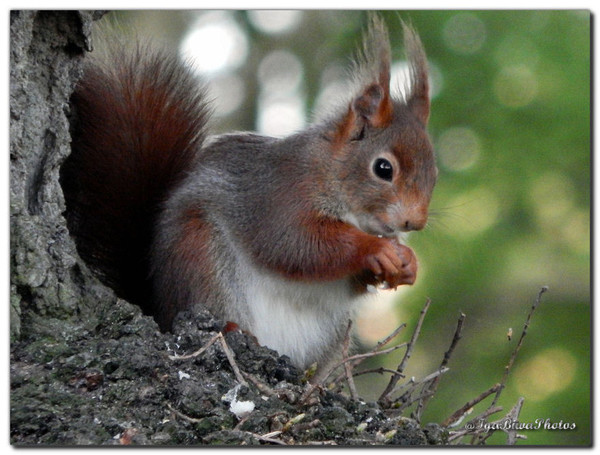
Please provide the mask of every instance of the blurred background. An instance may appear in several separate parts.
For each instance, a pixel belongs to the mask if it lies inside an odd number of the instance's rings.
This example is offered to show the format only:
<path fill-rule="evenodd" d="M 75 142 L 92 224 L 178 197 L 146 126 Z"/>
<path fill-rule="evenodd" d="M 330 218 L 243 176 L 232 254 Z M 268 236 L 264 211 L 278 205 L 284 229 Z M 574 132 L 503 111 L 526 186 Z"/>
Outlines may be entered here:
<path fill-rule="evenodd" d="M 542 285 L 550 287 L 532 319 L 525 341 L 499 402 L 507 413 L 521 395 L 525 398 L 520 421 L 533 422 L 539 419 L 576 424 L 576 429 L 522 431 L 528 438 L 519 444 L 578 445 L 591 444 L 590 330 L 591 326 L 590 265 L 590 11 L 450 11 L 383 11 L 393 41 L 393 77 L 401 82 L 404 72 L 400 19 L 411 22 L 419 32 L 430 60 L 432 111 L 429 129 L 437 154 L 440 175 L 431 206 L 431 217 L 427 230 L 411 235 L 409 242 L 421 262 L 416 286 L 385 292 L 366 304 L 356 325 L 359 349 L 365 351 L 405 321 L 409 325 L 397 339 L 407 342 L 427 297 L 432 303 L 406 373 L 418 379 L 436 370 L 452 338 L 460 312 L 467 314 L 462 336 L 436 394 L 423 415 L 423 422 L 439 422 L 500 380 L 519 338 L 528 313 Z M 189 60 L 209 85 L 215 109 L 211 131 L 254 130 L 267 135 L 284 135 L 302 128 L 325 108 L 348 95 L 347 69 L 366 23 L 365 11 L 255 11 L 123 11 L 109 14 L 105 20 L 117 19 L 125 31 L 130 25 L 167 43 Z M 369 374 L 356 378 L 361 397 L 375 401 L 387 383 L 388 375 Z M 402 351 L 362 364 L 366 368 L 398 366 Z M 496 434 L 488 443 L 504 444 L 505 435 Z M 474 409 L 473 417 L 488 406 L 490 399 Z"/>

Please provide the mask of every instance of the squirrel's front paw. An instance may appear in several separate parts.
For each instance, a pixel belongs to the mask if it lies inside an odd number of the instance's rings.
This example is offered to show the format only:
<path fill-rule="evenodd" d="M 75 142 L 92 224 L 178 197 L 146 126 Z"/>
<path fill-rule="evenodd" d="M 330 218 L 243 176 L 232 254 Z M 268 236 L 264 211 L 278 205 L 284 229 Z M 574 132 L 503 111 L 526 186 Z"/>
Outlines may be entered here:
<path fill-rule="evenodd" d="M 396 240 L 381 239 L 375 252 L 367 255 L 365 258 L 366 266 L 375 276 L 380 283 L 386 283 L 392 289 L 404 284 L 411 285 L 416 281 L 417 267 L 417 260 L 415 254 L 409 247 L 399 244 Z"/>

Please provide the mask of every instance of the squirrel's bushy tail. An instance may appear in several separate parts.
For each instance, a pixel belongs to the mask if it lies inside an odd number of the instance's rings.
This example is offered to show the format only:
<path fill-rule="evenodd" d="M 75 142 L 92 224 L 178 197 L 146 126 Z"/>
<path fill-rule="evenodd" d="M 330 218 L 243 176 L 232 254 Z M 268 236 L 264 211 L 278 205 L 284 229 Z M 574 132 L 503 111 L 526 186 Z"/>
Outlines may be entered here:
<path fill-rule="evenodd" d="M 152 305 L 149 278 L 149 254 L 157 215 L 167 194 L 195 164 L 204 139 L 208 114 L 205 89 L 189 68 L 179 60 L 175 52 L 158 49 L 138 43 L 125 49 L 118 44 L 110 46 L 109 51 L 97 56 L 91 54 L 83 76 L 73 96 L 72 153 L 61 168 L 61 181 L 66 201 L 66 216 L 69 229 L 76 240 L 79 253 L 121 297 L 139 305 L 148 313 Z"/>

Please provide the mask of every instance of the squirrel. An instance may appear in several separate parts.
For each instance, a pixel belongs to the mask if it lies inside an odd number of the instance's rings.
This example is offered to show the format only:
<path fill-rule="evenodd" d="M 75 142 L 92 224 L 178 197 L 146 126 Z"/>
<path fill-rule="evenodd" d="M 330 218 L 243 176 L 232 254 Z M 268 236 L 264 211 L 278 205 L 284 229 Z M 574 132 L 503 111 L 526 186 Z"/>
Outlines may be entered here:
<path fill-rule="evenodd" d="M 84 73 L 72 97 L 72 153 L 61 168 L 61 183 L 65 194 L 67 223 L 81 256 L 120 297 L 137 304 L 154 317 L 162 331 L 170 331 L 176 314 L 199 304 L 224 321 L 231 321 L 255 336 L 260 343 L 288 356 L 298 368 L 332 360 L 342 345 L 348 323 L 358 304 L 373 286 L 394 288 L 415 282 L 418 265 L 414 252 L 402 241 L 407 232 L 424 229 L 437 174 L 434 151 L 426 130 L 430 111 L 428 66 L 421 41 L 412 27 L 402 23 L 409 73 L 408 91 L 397 100 L 390 91 L 391 51 L 387 28 L 380 16 L 371 16 L 362 47 L 353 68 L 355 91 L 332 115 L 282 139 L 251 133 L 233 133 L 207 138 L 210 107 L 205 89 L 191 69 L 172 52 L 138 40 L 127 49 L 118 45 L 103 53 L 93 52 L 86 58 Z"/>

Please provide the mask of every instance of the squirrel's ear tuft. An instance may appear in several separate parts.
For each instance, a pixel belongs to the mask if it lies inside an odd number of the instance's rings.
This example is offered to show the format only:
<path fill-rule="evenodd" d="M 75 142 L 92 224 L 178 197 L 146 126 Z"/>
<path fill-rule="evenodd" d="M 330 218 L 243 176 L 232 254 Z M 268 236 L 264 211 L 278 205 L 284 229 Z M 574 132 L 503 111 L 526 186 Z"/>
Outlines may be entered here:
<path fill-rule="evenodd" d="M 354 76 L 356 84 L 360 89 L 352 102 L 352 107 L 357 115 L 373 127 L 385 127 L 391 123 L 393 114 L 393 107 L 390 96 L 390 76 L 391 54 L 390 45 L 387 28 L 381 17 L 376 14 L 370 14 L 368 29 L 364 36 L 362 52 L 358 56 L 355 63 Z"/>
<path fill-rule="evenodd" d="M 404 46 L 409 65 L 410 85 L 408 94 L 406 100 L 407 105 L 416 117 L 425 125 L 428 121 L 430 110 L 429 81 L 428 76 L 428 68 L 426 56 L 423 46 L 417 33 L 412 27 L 402 22 L 404 34 Z"/>
<path fill-rule="evenodd" d="M 357 92 L 349 104 L 346 113 L 338 125 L 335 138 L 340 141 L 351 140 L 358 132 L 362 131 L 365 125 L 378 128 L 387 126 L 392 122 L 393 114 L 393 106 L 390 96 L 390 45 L 387 29 L 382 19 L 377 14 L 371 14 L 369 18 L 369 25 L 363 39 L 363 45 L 355 60 L 353 71 L 354 86 L 357 87 Z"/>

